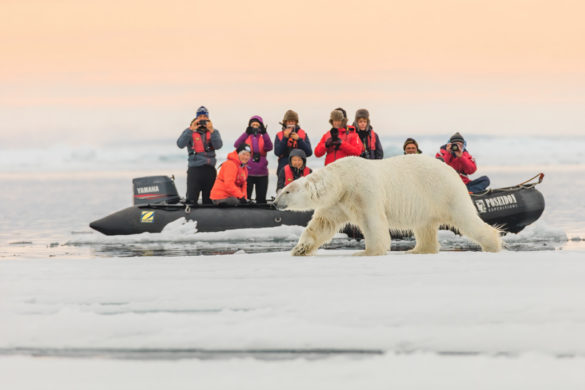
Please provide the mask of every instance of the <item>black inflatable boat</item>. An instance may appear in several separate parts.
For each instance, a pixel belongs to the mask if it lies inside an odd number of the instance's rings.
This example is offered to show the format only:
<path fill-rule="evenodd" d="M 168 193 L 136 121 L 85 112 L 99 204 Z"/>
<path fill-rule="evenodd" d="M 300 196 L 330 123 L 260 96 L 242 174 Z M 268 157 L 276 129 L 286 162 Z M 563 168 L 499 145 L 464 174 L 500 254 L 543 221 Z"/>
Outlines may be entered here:
<path fill-rule="evenodd" d="M 293 225 L 306 226 L 312 216 L 312 212 L 277 211 L 271 204 L 252 204 L 235 207 L 221 207 L 201 205 L 195 207 L 181 203 L 173 181 L 168 176 L 153 176 L 134 179 L 134 206 L 119 211 L 90 223 L 90 227 L 106 235 L 126 235 L 147 232 L 154 233 L 161 232 L 166 225 L 183 217 L 187 220 L 196 222 L 197 232 L 214 232 L 234 229 L 274 227 L 284 225 Z M 470 194 L 480 217 L 486 222 L 506 232 L 517 233 L 538 219 L 544 210 L 544 198 L 535 186 L 541 182 L 544 175 L 540 174 L 528 181 L 513 187 L 488 190 L 479 194 Z M 359 236 L 359 232 L 349 228 L 347 233 L 353 236 Z M 538 182 L 531 182 L 537 178 Z"/>

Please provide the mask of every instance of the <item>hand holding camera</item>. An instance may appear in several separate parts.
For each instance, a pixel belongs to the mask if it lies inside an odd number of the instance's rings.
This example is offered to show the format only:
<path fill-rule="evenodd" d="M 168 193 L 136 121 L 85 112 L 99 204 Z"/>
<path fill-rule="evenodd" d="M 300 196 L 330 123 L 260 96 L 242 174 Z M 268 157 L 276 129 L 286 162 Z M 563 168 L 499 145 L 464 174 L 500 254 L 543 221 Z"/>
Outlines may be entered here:
<path fill-rule="evenodd" d="M 197 119 L 196 117 L 191 123 L 189 127 L 190 130 L 195 131 L 204 132 L 208 131 L 213 132 L 213 127 L 211 122 L 209 119 L 203 118 Z"/>
<path fill-rule="evenodd" d="M 339 139 L 339 130 L 336 128 L 332 128 L 330 131 L 331 137 L 333 140 L 338 139 Z"/>
<path fill-rule="evenodd" d="M 460 143 L 456 142 L 457 143 L 449 143 L 447 146 L 447 150 L 451 152 L 451 154 L 455 157 L 461 157 L 462 153 L 462 146 Z"/>

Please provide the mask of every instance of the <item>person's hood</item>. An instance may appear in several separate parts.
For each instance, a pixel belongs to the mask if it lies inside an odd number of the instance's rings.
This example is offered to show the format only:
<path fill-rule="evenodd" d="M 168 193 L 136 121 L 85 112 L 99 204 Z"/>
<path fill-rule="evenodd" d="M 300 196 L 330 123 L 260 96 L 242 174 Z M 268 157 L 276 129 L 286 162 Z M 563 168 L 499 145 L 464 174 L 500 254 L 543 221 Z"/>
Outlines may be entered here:
<path fill-rule="evenodd" d="M 235 150 L 233 151 L 227 155 L 228 160 L 234 161 L 238 166 L 242 164 L 239 158 L 238 152 Z"/>

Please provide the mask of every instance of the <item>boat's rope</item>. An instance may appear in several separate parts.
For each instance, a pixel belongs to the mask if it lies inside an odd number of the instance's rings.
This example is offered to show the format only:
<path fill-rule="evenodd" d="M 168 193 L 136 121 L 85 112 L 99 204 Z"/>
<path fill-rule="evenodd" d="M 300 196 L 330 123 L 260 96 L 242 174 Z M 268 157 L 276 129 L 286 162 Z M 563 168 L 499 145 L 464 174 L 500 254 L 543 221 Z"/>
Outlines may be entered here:
<path fill-rule="evenodd" d="M 532 187 L 536 185 L 536 184 L 540 184 L 543 180 L 544 176 L 544 173 L 540 173 L 526 181 L 519 184 L 518 186 L 521 186 L 526 185 Z M 538 178 L 538 182 L 529 184 L 532 180 L 536 179 L 537 178 Z"/>
<path fill-rule="evenodd" d="M 495 191 L 514 191 L 520 188 L 532 188 L 541 183 L 544 177 L 544 173 L 540 173 L 535 176 L 515 186 L 499 188 L 495 189 L 488 189 L 482 192 L 469 194 L 475 196 L 483 196 Z M 537 182 L 532 182 L 535 178 L 539 178 Z"/>

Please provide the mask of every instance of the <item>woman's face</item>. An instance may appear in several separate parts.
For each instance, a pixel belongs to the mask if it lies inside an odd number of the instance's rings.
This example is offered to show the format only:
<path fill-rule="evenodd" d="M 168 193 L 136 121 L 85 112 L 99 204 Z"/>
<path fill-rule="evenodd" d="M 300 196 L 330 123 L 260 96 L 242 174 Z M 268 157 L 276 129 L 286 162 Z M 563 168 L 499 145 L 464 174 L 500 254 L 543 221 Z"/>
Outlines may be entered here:
<path fill-rule="evenodd" d="M 303 161 L 301 157 L 297 156 L 292 156 L 290 160 L 291 160 L 291 164 L 294 168 L 299 169 L 303 166 Z"/>
<path fill-rule="evenodd" d="M 334 128 L 340 128 L 342 125 L 342 121 L 340 120 L 333 120 L 332 124 Z"/>
<path fill-rule="evenodd" d="M 256 121 L 253 121 L 250 126 L 253 128 L 260 128 L 260 123 Z"/>
<path fill-rule="evenodd" d="M 288 120 L 287 122 L 286 120 L 286 126 L 289 127 L 294 127 L 296 125 L 296 121 L 292 120 Z"/>
<path fill-rule="evenodd" d="M 357 125 L 359 130 L 363 131 L 366 130 L 367 124 L 367 119 L 363 118 L 359 118 L 357 121 Z"/>
<path fill-rule="evenodd" d="M 251 155 L 251 153 L 245 150 L 242 150 L 238 155 L 240 160 L 242 164 L 246 164 L 250 159 Z"/>

